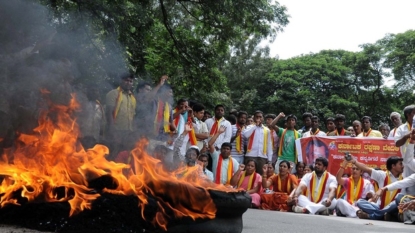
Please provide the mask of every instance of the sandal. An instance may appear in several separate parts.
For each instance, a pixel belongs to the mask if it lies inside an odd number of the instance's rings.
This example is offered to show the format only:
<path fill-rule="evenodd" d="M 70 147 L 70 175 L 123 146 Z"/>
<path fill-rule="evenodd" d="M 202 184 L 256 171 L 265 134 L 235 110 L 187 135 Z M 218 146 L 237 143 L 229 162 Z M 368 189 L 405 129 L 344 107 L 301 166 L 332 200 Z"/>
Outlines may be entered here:
<path fill-rule="evenodd" d="M 360 219 L 370 219 L 369 215 L 365 212 L 361 210 L 358 210 L 356 213 L 356 214 L 359 218 Z"/>

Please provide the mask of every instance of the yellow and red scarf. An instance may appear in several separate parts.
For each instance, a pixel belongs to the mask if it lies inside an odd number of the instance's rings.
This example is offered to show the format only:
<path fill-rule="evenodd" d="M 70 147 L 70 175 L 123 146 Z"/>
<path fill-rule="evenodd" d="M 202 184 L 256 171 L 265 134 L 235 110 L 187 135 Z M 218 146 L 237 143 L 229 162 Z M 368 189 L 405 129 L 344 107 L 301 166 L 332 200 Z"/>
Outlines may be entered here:
<path fill-rule="evenodd" d="M 312 131 L 311 129 L 310 131 L 310 135 L 312 136 L 316 136 L 320 131 L 318 128 L 317 130 L 314 134 Z"/>
<path fill-rule="evenodd" d="M 192 146 L 198 145 L 197 144 L 197 139 L 195 133 L 195 129 L 194 129 L 192 121 L 191 116 L 188 116 L 188 122 L 187 120 L 188 124 L 190 124 L 192 126 L 192 130 L 189 133 L 189 141 Z"/>
<path fill-rule="evenodd" d="M 342 199 L 343 195 L 344 196 L 346 192 L 343 186 L 342 185 L 338 185 L 337 187 L 336 194 L 336 199 Z"/>
<path fill-rule="evenodd" d="M 380 209 L 382 209 L 386 206 L 389 205 L 390 202 L 394 200 L 397 194 L 400 193 L 401 189 L 397 189 L 399 190 L 389 191 L 382 195 L 380 207 Z M 386 174 L 386 176 L 384 180 L 384 187 L 388 185 L 392 182 L 390 178 L 390 174 L 391 175 L 389 171 L 387 171 Z M 398 179 L 398 180 L 402 180 L 402 174 L 401 174 Z"/>
<path fill-rule="evenodd" d="M 285 128 L 280 139 L 279 146 L 278 155 L 279 157 L 283 155 L 282 154 L 284 142 L 285 135 L 288 130 L 286 129 Z M 295 140 L 299 138 L 299 136 L 298 132 L 294 129 L 294 134 Z M 295 148 L 295 156 L 297 160 L 297 151 Z"/>
<path fill-rule="evenodd" d="M 322 199 L 324 195 L 325 191 L 326 184 L 329 176 L 328 172 L 324 172 L 322 175 L 321 180 L 318 187 L 316 187 L 317 181 L 317 176 L 315 172 L 313 172 L 312 175 L 309 186 L 309 190 L 311 199 L 310 200 L 315 203 L 319 203 Z M 317 194 L 314 192 L 316 188 L 318 189 Z"/>
<path fill-rule="evenodd" d="M 217 121 L 215 117 L 215 121 L 210 131 L 210 136 L 213 137 L 216 133 L 218 130 L 220 126 L 221 120 L 222 122 L 224 118 L 222 116 L 222 118 L 218 120 Z"/>
<path fill-rule="evenodd" d="M 254 171 L 249 177 L 249 180 L 248 185 L 246 191 L 247 191 L 251 190 L 254 186 L 254 185 L 256 174 Z M 245 178 L 246 172 L 247 171 L 244 171 L 241 176 L 238 182 L 237 188 L 240 188 Z"/>
<path fill-rule="evenodd" d="M 290 194 L 292 190 L 293 185 L 292 184 L 292 179 L 291 174 L 288 174 L 287 177 L 284 182 L 281 179 L 279 173 L 276 178 L 276 182 L 274 185 L 273 190 L 276 192 L 284 192 L 288 194 Z"/>
<path fill-rule="evenodd" d="M 242 137 L 240 133 L 235 139 L 236 143 L 236 152 L 237 150 L 238 154 L 242 154 L 243 153 L 242 149 L 243 151 L 243 146 Z M 244 126 L 240 127 L 239 124 L 236 124 L 237 130 L 241 129 L 242 130 L 246 127 Z"/>
<path fill-rule="evenodd" d="M 337 128 L 335 131 L 336 133 L 336 136 L 344 136 L 345 134 L 345 130 L 343 127 L 341 131 L 339 135 Z"/>
<path fill-rule="evenodd" d="M 119 86 L 116 90 L 118 91 L 118 94 L 115 103 L 115 107 L 112 114 L 113 120 L 115 121 L 121 106 L 121 104 L 123 97 L 123 89 L 120 87 Z M 131 98 L 132 106 L 134 110 L 136 107 L 136 100 L 134 96 L 131 91 L 128 91 L 127 93 Z"/>
<path fill-rule="evenodd" d="M 215 183 L 217 184 L 221 184 L 221 176 L 222 166 L 223 158 L 221 154 L 220 153 L 218 163 L 216 171 Z M 226 184 L 228 185 L 230 184 L 230 180 L 233 174 L 234 174 L 233 167 L 233 161 L 230 155 L 229 158 L 227 173 L 227 180 Z"/>
<path fill-rule="evenodd" d="M 370 134 L 372 130 L 371 128 L 365 133 L 363 130 L 363 137 L 368 137 Z"/>
<path fill-rule="evenodd" d="M 354 180 L 353 178 L 349 178 L 349 186 L 347 192 L 347 201 L 352 205 L 359 199 L 360 199 L 361 196 L 364 188 L 363 189 L 364 183 L 364 179 L 361 177 L 360 177 L 355 189 L 354 190 L 355 185 Z"/>
<path fill-rule="evenodd" d="M 161 124 L 163 124 L 164 132 L 169 134 L 170 130 L 169 124 L 170 120 L 170 108 L 169 104 L 164 102 L 159 99 L 157 105 L 157 109 L 154 123 L 155 127 L 154 129 L 156 134 L 160 128 Z"/>
<path fill-rule="evenodd" d="M 269 129 L 263 126 L 262 125 L 263 130 L 263 134 L 264 138 L 263 143 L 263 154 L 267 155 L 267 147 L 268 137 Z M 256 130 L 257 129 L 255 129 L 249 139 L 249 141 L 247 151 L 250 152 L 252 148 L 254 138 Z M 254 125 L 253 127 L 255 127 Z"/>

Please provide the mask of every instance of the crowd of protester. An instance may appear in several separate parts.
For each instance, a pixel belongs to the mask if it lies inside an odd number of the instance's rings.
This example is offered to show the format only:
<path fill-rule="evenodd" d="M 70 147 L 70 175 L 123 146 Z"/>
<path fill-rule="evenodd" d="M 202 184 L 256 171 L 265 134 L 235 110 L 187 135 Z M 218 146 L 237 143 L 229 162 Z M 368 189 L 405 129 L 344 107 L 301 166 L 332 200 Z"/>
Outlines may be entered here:
<path fill-rule="evenodd" d="M 147 153 L 160 160 L 166 170 L 174 170 L 181 164 L 189 167 L 200 166 L 201 176 L 214 183 L 245 190 L 252 197 L 252 208 L 281 211 L 291 211 L 296 213 L 325 215 L 334 214 L 338 216 L 367 219 L 405 221 L 412 224 L 411 216 L 415 207 L 415 190 L 415 167 L 414 152 L 415 132 L 412 128 L 412 121 L 415 114 L 415 105 L 404 107 L 403 114 L 406 124 L 402 123 L 401 114 L 396 112 L 390 113 L 390 119 L 394 127 L 391 131 L 387 124 L 381 124 L 378 130 L 372 129 L 372 120 L 369 115 L 353 122 L 352 126 L 346 127 L 346 117 L 341 114 L 326 118 L 324 122 L 327 132 L 320 131 L 320 119 L 307 112 L 302 115 L 303 126 L 298 130 L 299 124 L 296 115 L 274 114 L 265 114 L 260 110 L 250 113 L 233 109 L 227 113 L 224 105 L 217 105 L 211 115 L 203 104 L 180 98 L 173 107 L 173 87 L 167 84 L 168 76 L 162 76 L 157 86 L 153 87 L 148 82 L 141 82 L 133 89 L 134 76 L 128 74 L 121 77 L 119 87 L 106 94 L 105 108 L 96 100 L 90 98 L 94 112 L 90 130 L 83 132 L 83 138 L 99 141 L 105 138 L 109 145 L 111 153 L 110 158 L 122 162 L 128 163 L 128 151 L 134 147 L 133 143 L 144 136 L 148 141 Z M 373 137 L 393 138 L 400 149 L 402 156 L 390 156 L 386 162 L 386 171 L 369 167 L 352 157 L 343 159 L 337 174 L 330 174 L 327 170 L 329 163 L 326 157 L 319 157 L 311 164 L 297 161 L 295 139 L 316 136 L 347 136 L 360 138 Z M 351 167 L 351 174 L 345 174 L 345 167 Z M 280 121 L 284 123 L 284 128 L 277 126 Z"/>

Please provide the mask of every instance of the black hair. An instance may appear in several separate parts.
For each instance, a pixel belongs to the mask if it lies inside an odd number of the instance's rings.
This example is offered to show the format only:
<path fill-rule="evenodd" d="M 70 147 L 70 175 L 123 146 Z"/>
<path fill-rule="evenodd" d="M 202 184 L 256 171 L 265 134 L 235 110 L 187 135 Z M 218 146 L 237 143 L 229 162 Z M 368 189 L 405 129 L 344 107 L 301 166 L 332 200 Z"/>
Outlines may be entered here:
<path fill-rule="evenodd" d="M 229 121 L 231 124 L 231 125 L 235 125 L 237 121 L 237 117 L 236 119 L 235 115 L 231 115 L 233 114 L 230 115 L 225 118 L 225 119 Z"/>
<path fill-rule="evenodd" d="M 361 118 L 361 122 L 362 122 L 366 119 L 368 119 L 371 124 L 372 122 L 372 118 L 369 116 L 364 116 Z"/>
<path fill-rule="evenodd" d="M 313 137 L 313 139 L 308 142 L 306 146 L 306 155 L 307 159 L 309 159 L 308 157 L 312 149 L 312 146 L 323 147 L 324 147 L 324 156 L 327 158 L 329 155 L 329 149 L 327 145 L 322 141 L 319 139 L 315 137 Z M 316 161 L 307 161 L 308 163 L 312 163 Z M 314 151 L 313 153 L 313 158 L 314 156 Z"/>
<path fill-rule="evenodd" d="M 386 162 L 386 166 L 388 171 L 390 171 L 392 169 L 392 165 L 396 165 L 399 161 L 403 161 L 403 158 L 396 156 L 392 156 L 388 158 Z"/>
<path fill-rule="evenodd" d="M 262 114 L 263 116 L 263 112 L 260 110 L 256 110 L 253 115 L 255 116 L 257 114 Z"/>
<path fill-rule="evenodd" d="M 135 79 L 135 77 L 133 73 L 131 72 L 127 72 L 122 74 L 118 77 L 122 80 L 124 80 L 129 78 L 134 79 Z"/>
<path fill-rule="evenodd" d="M 212 115 L 209 111 L 205 111 L 206 112 L 203 114 L 208 115 L 212 116 Z"/>
<path fill-rule="evenodd" d="M 248 113 L 245 111 L 239 111 L 237 117 L 238 118 L 239 118 L 243 115 L 246 115 L 248 118 Z"/>
<path fill-rule="evenodd" d="M 296 170 L 298 170 L 298 168 L 300 165 L 304 165 L 304 169 L 306 166 L 307 165 L 303 162 L 297 162 L 296 165 Z"/>
<path fill-rule="evenodd" d="M 291 114 L 287 116 L 286 115 L 285 121 L 287 121 L 291 118 L 295 120 L 296 123 L 297 121 L 297 117 L 295 115 Z"/>
<path fill-rule="evenodd" d="M 345 115 L 341 114 L 336 114 L 335 119 L 335 121 L 341 120 L 344 121 L 346 120 Z"/>
<path fill-rule="evenodd" d="M 222 144 L 221 149 L 225 147 L 229 147 L 231 151 L 232 149 L 232 144 L 228 142 L 226 142 Z"/>
<path fill-rule="evenodd" d="M 320 162 L 324 165 L 322 166 L 328 167 L 328 159 L 324 157 L 319 157 L 314 161 L 316 162 Z"/>
<path fill-rule="evenodd" d="M 210 158 L 209 157 L 206 153 L 202 153 L 198 156 L 198 160 L 199 160 L 204 157 L 206 158 Z"/>
<path fill-rule="evenodd" d="M 198 158 L 200 154 L 200 153 L 199 149 L 198 149 L 191 147 L 187 149 L 186 154 L 190 151 L 192 150 L 196 152 Z"/>
<path fill-rule="evenodd" d="M 264 118 L 267 119 L 272 118 L 270 119 L 275 119 L 276 117 L 276 115 L 274 114 L 266 114 Z"/>
<path fill-rule="evenodd" d="M 194 112 L 199 112 L 203 110 L 205 110 L 205 106 L 203 104 L 197 103 L 195 104 L 194 104 L 192 108 Z"/>
<path fill-rule="evenodd" d="M 136 88 L 136 92 L 140 92 L 138 91 L 146 86 L 151 86 L 151 84 L 149 82 L 145 81 L 140 81 L 137 86 Z"/>
<path fill-rule="evenodd" d="M 217 104 L 219 105 L 216 105 L 214 109 L 215 111 L 219 108 L 221 107 L 222 108 L 225 110 L 225 106 L 221 104 Z"/>
<path fill-rule="evenodd" d="M 182 98 L 177 101 L 177 105 L 180 105 L 181 103 L 188 102 L 188 100 L 183 98 Z"/>
<path fill-rule="evenodd" d="M 307 112 L 302 115 L 302 120 L 305 121 L 305 119 L 309 117 L 311 120 L 311 118 L 313 115 L 311 113 Z"/>
<path fill-rule="evenodd" d="M 245 162 L 245 166 L 250 162 L 254 162 L 255 166 L 256 169 L 257 165 L 257 162 L 253 159 L 247 159 Z"/>
<path fill-rule="evenodd" d="M 285 163 L 287 165 L 287 169 L 288 167 L 290 170 L 291 166 L 290 162 L 286 160 L 282 160 L 279 164 L 279 167 L 281 163 Z"/>
<path fill-rule="evenodd" d="M 408 119 L 407 115 L 411 114 L 414 109 L 415 109 L 415 105 L 408 105 L 410 106 L 406 106 L 403 111 L 404 112 L 405 120 L 409 120 Z"/>
<path fill-rule="evenodd" d="M 314 171 L 314 166 L 311 164 L 307 165 L 306 166 L 312 171 Z"/>
<path fill-rule="evenodd" d="M 335 119 L 333 117 L 329 117 L 326 119 L 326 123 L 330 121 L 335 122 Z"/>
<path fill-rule="evenodd" d="M 318 116 L 313 116 L 312 115 L 311 120 L 317 120 L 319 123 L 319 120 Z"/>

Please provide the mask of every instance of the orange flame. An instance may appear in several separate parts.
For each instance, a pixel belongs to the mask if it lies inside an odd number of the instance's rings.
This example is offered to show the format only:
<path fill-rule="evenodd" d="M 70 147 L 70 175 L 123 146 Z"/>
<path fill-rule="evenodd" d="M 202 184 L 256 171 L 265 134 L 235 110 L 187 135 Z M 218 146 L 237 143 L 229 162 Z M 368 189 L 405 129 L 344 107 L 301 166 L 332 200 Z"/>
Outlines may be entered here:
<path fill-rule="evenodd" d="M 216 208 L 205 187 L 230 191 L 223 186 L 219 186 L 200 177 L 200 166 L 178 170 L 172 173 L 163 170 L 160 161 L 146 154 L 145 149 L 148 141 L 142 140 L 136 143 L 136 147 L 130 154 L 134 170 L 127 164 L 108 161 L 105 156 L 109 154 L 108 148 L 102 145 L 96 145 L 93 149 L 85 150 L 77 141 L 79 130 L 76 121 L 72 118 L 73 112 L 79 110 L 79 106 L 74 97 L 68 106 L 61 106 L 51 105 L 49 111 L 41 114 L 38 127 L 34 129 L 34 135 L 21 134 L 16 141 L 16 146 L 13 150 L 5 151 L 0 162 L 0 173 L 5 177 L 0 186 L 0 207 L 10 204 L 19 205 L 16 192 L 31 202 L 57 202 L 68 201 L 71 207 L 70 216 L 86 209 L 90 209 L 93 201 L 101 195 L 93 192 L 88 186 L 89 181 L 108 174 L 115 179 L 118 185 L 115 189 L 103 189 L 104 192 L 122 195 L 134 195 L 138 197 L 144 220 L 144 209 L 148 203 L 148 195 L 155 197 L 158 203 L 158 211 L 154 219 L 148 220 L 166 230 L 169 217 L 167 210 L 174 213 L 175 217 L 207 218 L 211 219 L 215 217 Z M 64 195 L 57 195 L 56 189 L 64 187 Z M 48 94 L 47 90 L 41 90 L 42 94 Z M 167 194 L 168 198 L 163 199 Z"/>

